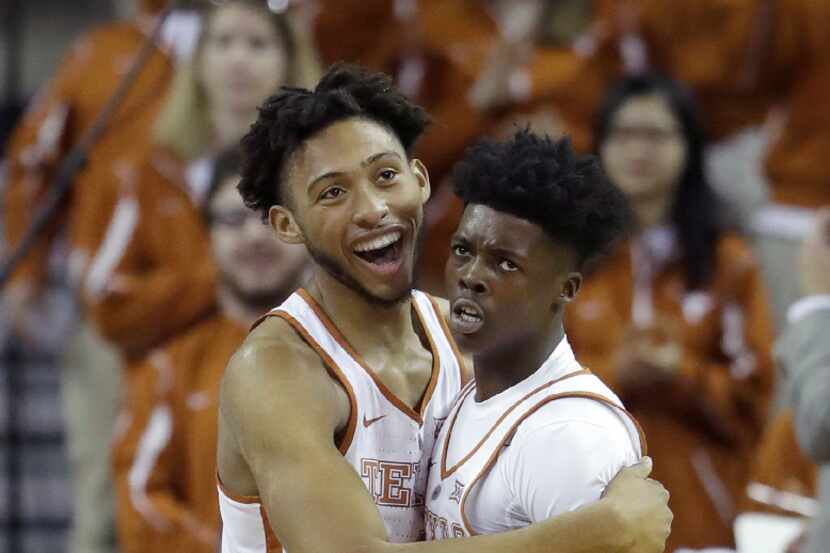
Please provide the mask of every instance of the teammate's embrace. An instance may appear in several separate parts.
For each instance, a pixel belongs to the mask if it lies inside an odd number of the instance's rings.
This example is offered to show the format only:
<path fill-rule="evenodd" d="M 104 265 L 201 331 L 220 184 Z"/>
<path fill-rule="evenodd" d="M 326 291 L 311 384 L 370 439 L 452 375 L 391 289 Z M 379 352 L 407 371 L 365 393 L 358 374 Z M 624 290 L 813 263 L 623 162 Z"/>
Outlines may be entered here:
<path fill-rule="evenodd" d="M 252 331 L 225 371 L 220 401 L 218 460 L 223 553 L 257 553 L 279 551 L 278 537 L 289 553 L 446 553 L 522 551 L 526 553 L 629 552 L 662 552 L 669 519 L 666 492 L 645 478 L 648 467 L 627 470 L 615 480 L 606 500 L 520 531 L 466 540 L 398 545 L 424 538 L 425 465 L 441 420 L 446 417 L 462 385 L 461 362 L 445 327 L 441 304 L 412 288 L 416 240 L 431 187 L 425 167 L 408 153 L 426 124 L 426 114 L 395 90 L 387 77 L 341 66 L 332 68 L 313 91 L 286 88 L 267 101 L 242 147 L 247 157 L 240 188 L 248 206 L 262 211 L 282 242 L 305 244 L 313 260 L 308 288 L 294 294 Z"/>
<path fill-rule="evenodd" d="M 627 210 L 624 196 L 605 179 L 594 156 L 576 156 L 567 139 L 557 140 L 521 131 L 504 143 L 486 140 L 471 148 L 453 172 L 454 187 L 466 207 L 453 239 L 446 274 L 451 306 L 450 324 L 457 344 L 474 359 L 475 378 L 465 387 L 439 435 L 432 458 L 427 493 L 426 534 L 431 540 L 494 533 L 520 528 L 598 500 L 608 483 L 621 468 L 636 462 L 645 446 L 638 425 L 624 410 L 618 398 L 603 383 L 577 362 L 565 336 L 563 321 L 565 307 L 579 292 L 584 264 L 601 254 L 626 230 Z"/>

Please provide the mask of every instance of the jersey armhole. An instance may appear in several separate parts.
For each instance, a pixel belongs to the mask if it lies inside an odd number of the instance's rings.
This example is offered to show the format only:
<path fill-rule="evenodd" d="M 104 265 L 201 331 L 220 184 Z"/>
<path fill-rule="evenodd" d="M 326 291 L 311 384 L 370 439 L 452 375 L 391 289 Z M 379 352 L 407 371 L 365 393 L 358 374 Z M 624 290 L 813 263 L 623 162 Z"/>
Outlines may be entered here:
<path fill-rule="evenodd" d="M 320 358 L 330 376 L 338 383 L 348 396 L 350 407 L 349 419 L 344 432 L 336 445 L 341 454 L 345 455 L 353 440 L 357 424 L 357 411 L 358 407 L 356 395 L 350 383 L 343 372 L 335 362 L 308 332 L 299 321 L 283 310 L 276 310 L 266 316 L 278 317 L 288 323 L 306 344 L 314 350 Z"/>

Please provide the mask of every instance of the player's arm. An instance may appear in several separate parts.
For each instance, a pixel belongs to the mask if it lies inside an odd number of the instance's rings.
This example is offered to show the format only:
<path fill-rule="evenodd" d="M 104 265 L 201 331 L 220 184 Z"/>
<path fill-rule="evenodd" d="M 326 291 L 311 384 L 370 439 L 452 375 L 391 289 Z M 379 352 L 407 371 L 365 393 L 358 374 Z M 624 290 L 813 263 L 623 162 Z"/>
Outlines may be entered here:
<path fill-rule="evenodd" d="M 665 534 L 650 532 L 654 525 L 644 524 L 646 517 L 657 518 L 665 510 L 666 492 L 645 479 L 648 467 L 632 470 L 617 482 L 618 498 L 600 501 L 577 512 L 569 513 L 522 530 L 504 534 L 438 542 L 403 544 L 388 543 L 383 522 L 362 481 L 334 445 L 334 436 L 344 423 L 342 397 L 314 354 L 305 346 L 280 343 L 251 345 L 257 338 L 253 338 L 231 361 L 224 379 L 220 407 L 221 425 L 234 435 L 275 533 L 286 549 L 292 553 L 338 552 L 343 553 L 502 553 L 506 551 L 521 551 L 525 553 L 662 552 Z"/>

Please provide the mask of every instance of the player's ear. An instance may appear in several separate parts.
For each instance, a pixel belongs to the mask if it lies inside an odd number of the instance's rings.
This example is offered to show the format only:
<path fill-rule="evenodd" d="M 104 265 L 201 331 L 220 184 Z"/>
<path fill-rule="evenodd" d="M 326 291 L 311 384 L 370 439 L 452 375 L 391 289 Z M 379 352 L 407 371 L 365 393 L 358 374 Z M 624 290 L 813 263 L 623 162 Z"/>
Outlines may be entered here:
<path fill-rule="evenodd" d="M 572 272 L 567 275 L 562 284 L 560 290 L 560 303 L 569 303 L 575 299 L 582 285 L 583 277 L 580 272 Z"/>
<path fill-rule="evenodd" d="M 305 237 L 292 212 L 284 207 L 279 205 L 273 205 L 269 210 L 268 216 L 270 225 L 275 231 L 279 239 L 283 242 L 289 244 L 301 244 L 305 242 Z"/>
<path fill-rule="evenodd" d="M 424 203 L 430 198 L 431 192 L 431 186 L 428 171 L 424 164 L 419 159 L 413 158 L 410 162 L 410 166 L 421 188 L 422 199 Z"/>

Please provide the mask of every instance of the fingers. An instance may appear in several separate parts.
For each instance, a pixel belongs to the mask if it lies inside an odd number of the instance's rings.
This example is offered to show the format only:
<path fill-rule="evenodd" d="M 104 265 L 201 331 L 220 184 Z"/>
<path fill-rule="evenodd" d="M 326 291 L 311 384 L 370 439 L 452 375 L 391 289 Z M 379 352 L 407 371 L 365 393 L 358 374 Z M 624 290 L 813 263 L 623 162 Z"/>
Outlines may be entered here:
<path fill-rule="evenodd" d="M 647 478 L 646 480 L 655 487 L 656 487 L 662 491 L 667 499 L 670 495 L 669 491 L 667 490 L 663 484 L 659 481 L 651 478 Z"/>
<path fill-rule="evenodd" d="M 642 478 L 647 478 L 651 472 L 653 464 L 651 458 L 646 456 L 644 457 L 636 464 L 626 468 L 624 471 L 628 474 L 632 476 L 636 476 Z"/>

